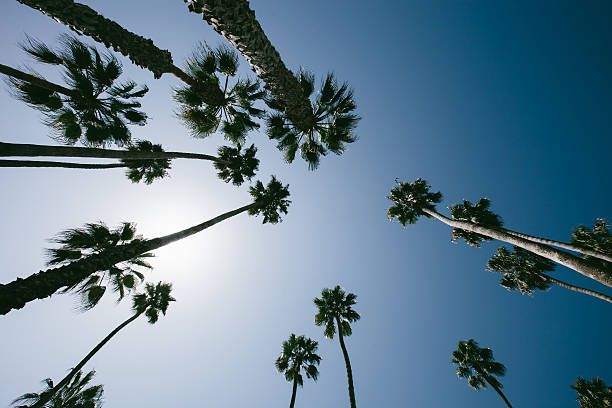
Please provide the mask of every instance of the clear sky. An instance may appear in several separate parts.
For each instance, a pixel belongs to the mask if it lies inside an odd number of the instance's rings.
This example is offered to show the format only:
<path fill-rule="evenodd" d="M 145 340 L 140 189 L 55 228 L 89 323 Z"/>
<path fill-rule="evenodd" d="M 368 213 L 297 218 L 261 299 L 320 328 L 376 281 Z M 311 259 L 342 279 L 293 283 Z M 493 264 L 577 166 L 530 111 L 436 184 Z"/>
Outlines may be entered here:
<path fill-rule="evenodd" d="M 298 390 L 296 407 L 348 407 L 345 369 L 338 341 L 325 339 L 314 321 L 313 299 L 325 287 L 340 285 L 359 296 L 355 309 L 363 316 L 346 342 L 354 370 L 357 404 L 362 407 L 503 407 L 494 390 L 475 392 L 456 377 L 450 354 L 459 340 L 472 338 L 493 349 L 496 360 L 505 364 L 504 391 L 515 407 L 577 407 L 570 385 L 579 377 L 599 376 L 612 385 L 612 305 L 558 287 L 531 297 L 505 291 L 484 265 L 498 245 L 491 242 L 478 249 L 450 242 L 450 228 L 427 218 L 404 229 L 386 219 L 387 195 L 396 177 L 410 182 L 420 176 L 445 195 L 439 211 L 461 200 L 487 197 L 510 229 L 566 241 L 574 227 L 611 214 L 610 164 L 612 112 L 610 1 L 562 2 L 409 1 L 376 3 L 361 1 L 255 1 L 250 2 L 263 28 L 289 68 L 307 67 L 321 77 L 330 70 L 355 89 L 360 116 L 359 139 L 341 158 L 330 154 L 313 173 L 300 159 L 288 166 L 262 131 L 249 137 L 259 147 L 260 179 L 267 181 L 272 173 L 290 185 L 293 203 L 283 223 L 272 227 L 244 214 L 156 252 L 150 281 L 173 281 L 176 301 L 154 327 L 140 320 L 124 329 L 85 366 L 97 369 L 96 383 L 103 383 L 108 408 L 189 406 L 208 407 L 280 407 L 288 405 L 292 387 L 273 367 L 283 341 L 293 332 L 319 340 L 322 359 L 319 382 L 308 381 Z M 3 243 L 0 247 L 0 283 L 44 269 L 46 241 L 64 229 L 99 220 L 113 226 L 122 221 L 134 221 L 145 238 L 170 233 L 250 202 L 247 185 L 237 188 L 219 181 L 207 161 L 175 161 L 170 178 L 147 185 L 132 185 L 119 170 L 1 169 Z M 57 295 L 0 318 L 0 406 L 26 392 L 40 391 L 42 378 L 60 378 L 112 329 L 130 316 L 129 301 L 116 305 L 111 295 L 90 312 L 78 313 L 74 296 Z M 181 0 L 169 2 L 120 1 L 86 2 L 104 15 L 172 52 L 179 66 L 199 40 L 214 46 L 223 40 L 199 16 L 189 13 Z M 160 80 L 123 59 L 125 76 L 152 88 L 142 106 L 151 118 L 145 127 L 133 128 L 133 136 L 161 143 L 166 150 L 214 153 L 223 140 L 218 134 L 205 140 L 192 139 L 174 115 L 177 107 L 170 97 L 179 80 L 165 74 Z M 0 40 L 4 65 L 35 67 L 16 46 L 28 34 L 52 43 L 66 27 L 13 0 L 0 5 Z M 54 144 L 36 111 L 11 98 L 4 88 L 0 95 L 1 141 Z M 559 266 L 554 277 L 611 294 L 611 290 Z M 241 73 L 255 77 L 242 58 Z M 58 73 L 49 70 L 49 78 L 60 81 Z"/>

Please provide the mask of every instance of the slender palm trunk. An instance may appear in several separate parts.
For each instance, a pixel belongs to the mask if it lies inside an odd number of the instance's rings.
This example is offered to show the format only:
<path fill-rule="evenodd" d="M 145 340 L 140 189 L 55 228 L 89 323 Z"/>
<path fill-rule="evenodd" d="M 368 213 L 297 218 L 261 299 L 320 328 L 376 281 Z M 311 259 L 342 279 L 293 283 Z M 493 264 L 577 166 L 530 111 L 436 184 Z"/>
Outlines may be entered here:
<path fill-rule="evenodd" d="M 506 404 L 508 408 L 512 408 L 512 407 L 508 400 L 499 387 L 496 386 L 488 377 L 488 375 L 484 374 L 483 376 L 487 382 L 499 395 L 505 403 Z"/>
<path fill-rule="evenodd" d="M 612 297 L 606 295 L 599 292 L 569 284 L 549 276 L 545 274 L 541 273 L 540 275 L 546 280 L 556 284 L 560 286 L 574 291 L 580 293 L 586 294 L 600 299 L 608 302 L 612 303 Z"/>
<path fill-rule="evenodd" d="M 159 248 L 197 233 L 218 223 L 257 206 L 259 204 L 253 203 L 234 210 L 227 212 L 205 222 L 172 234 L 148 240 L 138 241 L 108 249 L 80 260 L 55 268 L 48 269 L 31 275 L 24 279 L 20 278 L 6 284 L 0 284 L 0 315 L 6 314 L 13 309 L 20 309 L 33 300 L 49 297 L 63 287 L 69 287 L 81 281 L 97 271 L 106 270 L 116 264 Z"/>
<path fill-rule="evenodd" d="M 564 249 L 598 258 L 605 261 L 612 262 L 612 255 L 608 255 L 604 253 L 596 251 L 570 244 L 558 241 L 537 237 L 501 228 L 500 230 L 512 235 L 534 242 L 548 245 L 553 246 Z"/>
<path fill-rule="evenodd" d="M 250 8 L 247 0 L 185 0 L 189 5 L 189 11 L 202 14 L 204 19 L 220 34 L 233 44 L 245 57 L 257 75 L 265 82 L 265 86 L 285 107 L 285 114 L 297 128 L 304 131 L 312 128 L 315 123 L 315 119 L 309 99 L 304 94 L 301 86 L 291 71 L 285 66 L 279 54 L 269 40 L 255 17 L 254 11 Z"/>
<path fill-rule="evenodd" d="M 72 378 L 106 343 L 122 329 L 140 316 L 144 312 L 138 312 L 125 321 L 116 328 L 91 350 L 63 379 L 48 392 L 42 393 L 40 399 L 30 408 L 42 408 L 53 396 L 57 391 L 67 384 Z"/>
<path fill-rule="evenodd" d="M 56 161 L 36 161 L 14 160 L 0 160 L 0 167 L 34 167 L 38 168 L 43 167 L 69 168 L 74 169 L 103 169 L 127 167 L 127 165 L 122 163 L 108 163 L 104 164 L 90 163 L 54 162 Z"/>
<path fill-rule="evenodd" d="M 501 230 L 494 229 L 464 221 L 452 220 L 435 211 L 427 209 L 422 209 L 424 213 L 441 221 L 449 226 L 480 234 L 490 238 L 509 243 L 515 245 L 574 270 L 581 274 L 597 281 L 607 286 L 612 287 L 612 275 L 606 271 L 595 266 L 591 263 L 569 253 L 510 234 Z"/>
<path fill-rule="evenodd" d="M 29 74 L 10 67 L 2 64 L 0 64 L 0 73 L 25 81 L 42 88 L 47 89 L 51 91 L 63 94 L 67 96 L 74 96 L 75 92 L 72 90 L 64 87 L 45 80 L 34 75 Z"/>
<path fill-rule="evenodd" d="M 340 344 L 343 354 L 345 362 L 347 372 L 348 384 L 348 388 L 351 408 L 356 408 L 356 403 L 354 390 L 352 370 L 349 357 L 344 341 L 343 337 L 344 337 L 340 319 L 336 316 L 336 320 L 338 328 L 338 335 Z"/>
<path fill-rule="evenodd" d="M 11 157 L 15 156 L 28 157 L 48 156 L 55 157 L 102 158 L 111 159 L 111 158 L 127 160 L 160 159 L 172 159 L 181 158 L 207 160 L 227 164 L 228 162 L 212 155 L 180 152 L 144 152 L 125 150 L 119 150 L 69 146 L 55 146 L 28 144 L 20 144 L 0 142 L 0 156 Z"/>
<path fill-rule="evenodd" d="M 205 101 L 209 104 L 217 106 L 221 105 L 224 99 L 221 89 L 213 84 L 201 83 L 192 78 L 174 64 L 170 52 L 156 47 L 153 41 L 126 30 L 117 23 L 104 17 L 88 6 L 69 0 L 16 0 L 21 3 L 37 10 L 62 23 L 78 33 L 86 35 L 110 48 L 130 58 L 133 63 L 152 72 L 155 78 L 160 78 L 163 73 L 170 73 L 192 86 L 198 86 Z"/>
<path fill-rule="evenodd" d="M 298 383 L 297 380 L 297 376 L 294 377 L 294 378 L 292 390 L 292 395 L 290 403 L 290 408 L 294 408 Z"/>

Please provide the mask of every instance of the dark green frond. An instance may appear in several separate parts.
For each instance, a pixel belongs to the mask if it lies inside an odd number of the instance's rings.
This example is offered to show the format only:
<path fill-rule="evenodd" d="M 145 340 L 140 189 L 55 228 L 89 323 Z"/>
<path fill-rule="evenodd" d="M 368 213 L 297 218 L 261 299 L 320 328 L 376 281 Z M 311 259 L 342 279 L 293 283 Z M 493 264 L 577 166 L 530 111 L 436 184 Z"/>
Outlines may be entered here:
<path fill-rule="evenodd" d="M 390 220 L 397 218 L 398 221 L 404 228 L 407 223 L 413 224 L 417 221 L 418 217 L 423 215 L 429 218 L 430 216 L 423 212 L 423 208 L 435 211 L 435 204 L 441 202 L 442 196 L 441 192 L 431 193 L 429 184 L 424 180 L 419 178 L 412 183 L 402 182 L 396 179 L 397 187 L 392 188 L 390 194 L 387 198 L 395 203 L 388 209 L 387 214 Z"/>
<path fill-rule="evenodd" d="M 465 199 L 462 204 L 451 205 L 450 209 L 451 215 L 454 220 L 464 221 L 494 229 L 503 227 L 503 223 L 499 215 L 489 212 L 490 202 L 487 198 L 482 198 L 474 205 Z M 472 232 L 453 227 L 452 234 L 452 242 L 463 238 L 467 244 L 475 247 L 479 247 L 482 241 L 492 240 L 491 238 Z"/>
<path fill-rule="evenodd" d="M 514 252 L 510 252 L 504 247 L 500 247 L 487 263 L 488 270 L 501 273 L 503 275 L 500 281 L 500 285 L 510 290 L 518 290 L 523 294 L 532 295 L 534 290 L 545 290 L 549 288 L 551 284 L 542 274 L 554 270 L 555 264 L 549 260 L 519 247 L 514 246 Z"/>
<path fill-rule="evenodd" d="M 172 284 L 159 282 L 155 285 L 147 283 L 145 288 L 145 292 L 134 295 L 132 308 L 135 313 L 144 313 L 149 323 L 153 324 L 158 320 L 160 312 L 165 315 L 170 302 L 175 301 L 175 299 L 170 295 L 172 288 Z"/>
<path fill-rule="evenodd" d="M 251 215 L 263 215 L 263 223 L 270 223 L 275 224 L 282 221 L 281 214 L 287 214 L 289 206 L 291 202 L 288 198 L 290 194 L 288 189 L 289 185 L 284 186 L 277 180 L 275 176 L 272 176 L 271 180 L 265 188 L 260 180 L 254 186 L 250 187 L 250 193 L 256 206 L 253 207 L 247 212 Z"/>
<path fill-rule="evenodd" d="M 250 181 L 258 169 L 259 161 L 255 156 L 257 149 L 253 144 L 241 154 L 241 147 L 239 144 L 236 148 L 225 146 L 218 147 L 218 157 L 228 163 L 215 162 L 214 166 L 218 171 L 218 177 L 226 182 L 231 182 L 237 186 L 241 185 L 246 179 Z"/>

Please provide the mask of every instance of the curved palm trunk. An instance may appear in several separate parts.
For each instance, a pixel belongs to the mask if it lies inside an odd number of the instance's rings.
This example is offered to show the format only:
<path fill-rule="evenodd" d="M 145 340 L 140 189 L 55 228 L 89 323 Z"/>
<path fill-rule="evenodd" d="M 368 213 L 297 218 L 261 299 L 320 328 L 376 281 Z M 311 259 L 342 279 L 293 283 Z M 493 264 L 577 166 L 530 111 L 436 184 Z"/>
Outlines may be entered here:
<path fill-rule="evenodd" d="M 40 399 L 30 408 L 41 408 L 54 396 L 57 391 L 67 384 L 72 378 L 108 341 L 122 329 L 140 316 L 144 312 L 140 312 L 135 314 L 121 324 L 110 333 L 87 354 L 61 381 L 50 390 L 48 392 L 42 393 Z"/>
<path fill-rule="evenodd" d="M 422 209 L 424 213 L 441 221 L 449 226 L 480 234 L 490 238 L 509 243 L 515 245 L 574 270 L 581 274 L 597 281 L 607 286 L 612 287 L 612 275 L 607 272 L 576 256 L 554 248 L 518 237 L 503 231 L 486 227 L 468 222 L 455 220 L 450 219 L 435 211 L 427 209 Z"/>
<path fill-rule="evenodd" d="M 612 256 L 601 252 L 596 251 L 570 244 L 558 241 L 533 236 L 501 228 L 500 230 L 512 235 L 534 242 L 548 245 L 553 246 L 564 249 L 598 258 L 605 261 L 612 262 Z"/>
<path fill-rule="evenodd" d="M 45 80 L 34 75 L 29 74 L 21 71 L 2 64 L 0 64 L 0 73 L 28 82 L 32 84 L 51 91 L 63 94 L 67 96 L 74 96 L 75 92 L 70 89 L 64 87 Z"/>
<path fill-rule="evenodd" d="M 109 159 L 113 158 L 127 160 L 158 159 L 173 159 L 180 158 L 207 160 L 226 164 L 230 163 L 217 157 L 204 154 L 177 152 L 141 152 L 126 150 L 119 150 L 95 148 L 67 146 L 54 146 L 30 144 L 20 144 L 0 142 L 0 156 L 11 157 L 15 156 L 26 157 L 36 157 L 41 156 L 64 157 L 95 158 L 105 158 Z"/>
<path fill-rule="evenodd" d="M 488 375 L 484 374 L 483 376 L 489 385 L 495 390 L 505 403 L 506 404 L 508 408 L 512 408 L 512 407 L 508 400 L 503 393 L 500 388 L 495 385 L 488 377 Z"/>
<path fill-rule="evenodd" d="M 98 164 L 92 163 L 77 163 L 65 162 L 43 161 L 8 160 L 0 160 L 0 167 L 34 167 L 38 168 L 43 167 L 68 168 L 75 169 L 105 169 L 114 168 L 129 167 L 125 164 L 121 163 Z"/>
<path fill-rule="evenodd" d="M 16 0 L 21 3 L 37 10 L 62 23 L 78 33 L 86 35 L 110 48 L 130 58 L 133 63 L 152 72 L 157 80 L 163 73 L 170 73 L 192 86 L 198 85 L 206 102 L 217 106 L 222 104 L 224 96 L 220 88 L 212 84 L 200 84 L 179 68 L 173 64 L 172 56 L 168 50 L 163 50 L 155 46 L 153 41 L 126 30 L 117 23 L 104 17 L 88 6 L 69 0 Z"/>
<path fill-rule="evenodd" d="M 311 129 L 315 122 L 315 119 L 309 99 L 305 96 L 299 83 L 293 74 L 285 65 L 281 59 L 280 55 L 268 39 L 260 25 L 256 20 L 254 11 L 250 8 L 247 0 L 185 0 L 189 5 L 189 11 L 202 14 L 204 19 L 220 34 L 233 44 L 245 57 L 255 72 L 265 83 L 265 87 L 280 101 L 285 105 L 285 112 L 287 116 L 296 127 L 303 131 Z"/>
<path fill-rule="evenodd" d="M 348 388 L 351 408 L 356 408 L 355 394 L 354 391 L 353 379 L 352 370 L 348 353 L 346 349 L 345 343 L 344 343 L 342 326 L 341 326 L 339 318 L 336 318 L 338 329 L 338 335 L 345 362 L 347 372 L 348 384 Z"/>
<path fill-rule="evenodd" d="M 290 408 L 294 408 L 294 407 L 296 396 L 298 382 L 297 384 L 297 377 L 295 377 L 293 382 L 292 395 L 290 403 Z"/>
<path fill-rule="evenodd" d="M 218 223 L 255 207 L 257 204 L 253 203 L 225 213 L 202 223 L 175 233 L 153 239 L 130 243 L 112 248 L 60 267 L 48 269 L 31 275 L 24 279 L 20 278 L 6 284 L 0 284 L 0 314 L 6 314 L 13 309 L 20 309 L 33 300 L 49 297 L 62 288 L 71 286 L 81 281 L 96 271 L 106 270 L 116 264 L 159 248 L 197 233 Z"/>
<path fill-rule="evenodd" d="M 559 280 L 542 273 L 540 275 L 545 279 L 560 286 L 574 291 L 580 293 L 586 294 L 600 299 L 608 302 L 612 303 L 612 297 L 606 295 L 592 290 L 572 285 Z"/>

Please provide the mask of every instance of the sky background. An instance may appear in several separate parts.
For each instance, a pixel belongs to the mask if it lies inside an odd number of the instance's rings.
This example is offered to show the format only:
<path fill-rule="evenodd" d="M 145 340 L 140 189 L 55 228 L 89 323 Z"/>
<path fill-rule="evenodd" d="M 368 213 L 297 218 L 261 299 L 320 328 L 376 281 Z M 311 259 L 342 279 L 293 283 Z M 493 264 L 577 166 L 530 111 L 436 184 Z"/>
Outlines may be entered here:
<path fill-rule="evenodd" d="M 94 381 L 105 385 L 105 406 L 117 408 L 140 406 L 280 407 L 288 405 L 292 387 L 273 367 L 284 340 L 293 332 L 319 340 L 322 359 L 319 382 L 306 381 L 297 393 L 296 407 L 348 407 L 345 367 L 338 341 L 325 339 L 313 322 L 316 310 L 312 300 L 325 287 L 339 285 L 358 295 L 356 309 L 362 317 L 347 340 L 359 406 L 482 407 L 504 406 L 494 390 L 474 391 L 455 374 L 450 355 L 459 340 L 475 339 L 507 367 L 503 390 L 514 407 L 578 407 L 571 386 L 577 377 L 599 377 L 612 384 L 612 310 L 610 304 L 557 287 L 531 297 L 506 291 L 484 265 L 499 244 L 490 242 L 478 249 L 450 241 L 450 227 L 426 218 L 404 229 L 386 218 L 387 195 L 396 177 L 410 182 L 421 176 L 444 195 L 439 211 L 457 202 L 487 197 L 510 229 L 566 242 L 575 226 L 611 216 L 610 164 L 612 112 L 610 1 L 562 2 L 407 1 L 378 4 L 362 1 L 254 1 L 250 2 L 262 27 L 290 69 L 309 68 L 320 78 L 331 71 L 354 88 L 361 117 L 357 140 L 341 158 L 330 154 L 313 173 L 299 157 L 289 166 L 262 131 L 250 134 L 262 163 L 257 177 L 266 182 L 272 173 L 290 186 L 292 205 L 283 223 L 271 226 L 244 214 L 157 251 L 149 281 L 171 281 L 176 301 L 154 327 L 141 318 L 120 332 L 85 367 L 98 370 Z M 1 169 L 3 243 L 0 247 L 0 283 L 43 270 L 48 239 L 63 230 L 101 219 L 112 227 L 123 221 L 135 221 L 139 233 L 150 238 L 174 232 L 250 202 L 247 185 L 237 188 L 219 181 L 209 162 L 177 160 L 168 178 L 148 186 L 131 184 L 121 170 Z M 111 293 L 93 310 L 80 314 L 75 296 L 58 294 L 0 318 L 0 405 L 7 405 L 20 394 L 41 390 L 44 377 L 59 379 L 112 329 L 130 316 L 129 300 L 116 304 Z M 179 0 L 171 2 L 118 1 L 86 2 L 106 17 L 170 50 L 180 66 L 199 40 L 214 46 L 225 41 Z M 161 143 L 166 150 L 214 153 L 223 140 L 219 134 L 204 140 L 193 139 L 175 116 L 172 89 L 181 83 L 167 73 L 159 80 L 122 57 L 125 77 L 151 87 L 142 104 L 150 119 L 145 127 L 132 127 L 133 137 Z M 51 44 L 68 29 L 50 18 L 13 0 L 1 4 L 0 42 L 4 65 L 37 67 L 18 47 L 26 33 Z M 0 97 L 2 142 L 55 144 L 37 112 L 9 96 L 5 85 Z M 554 277 L 610 294 L 611 290 L 560 266 Z M 255 76 L 242 58 L 241 75 Z M 38 69 L 59 83 L 58 71 Z"/>

